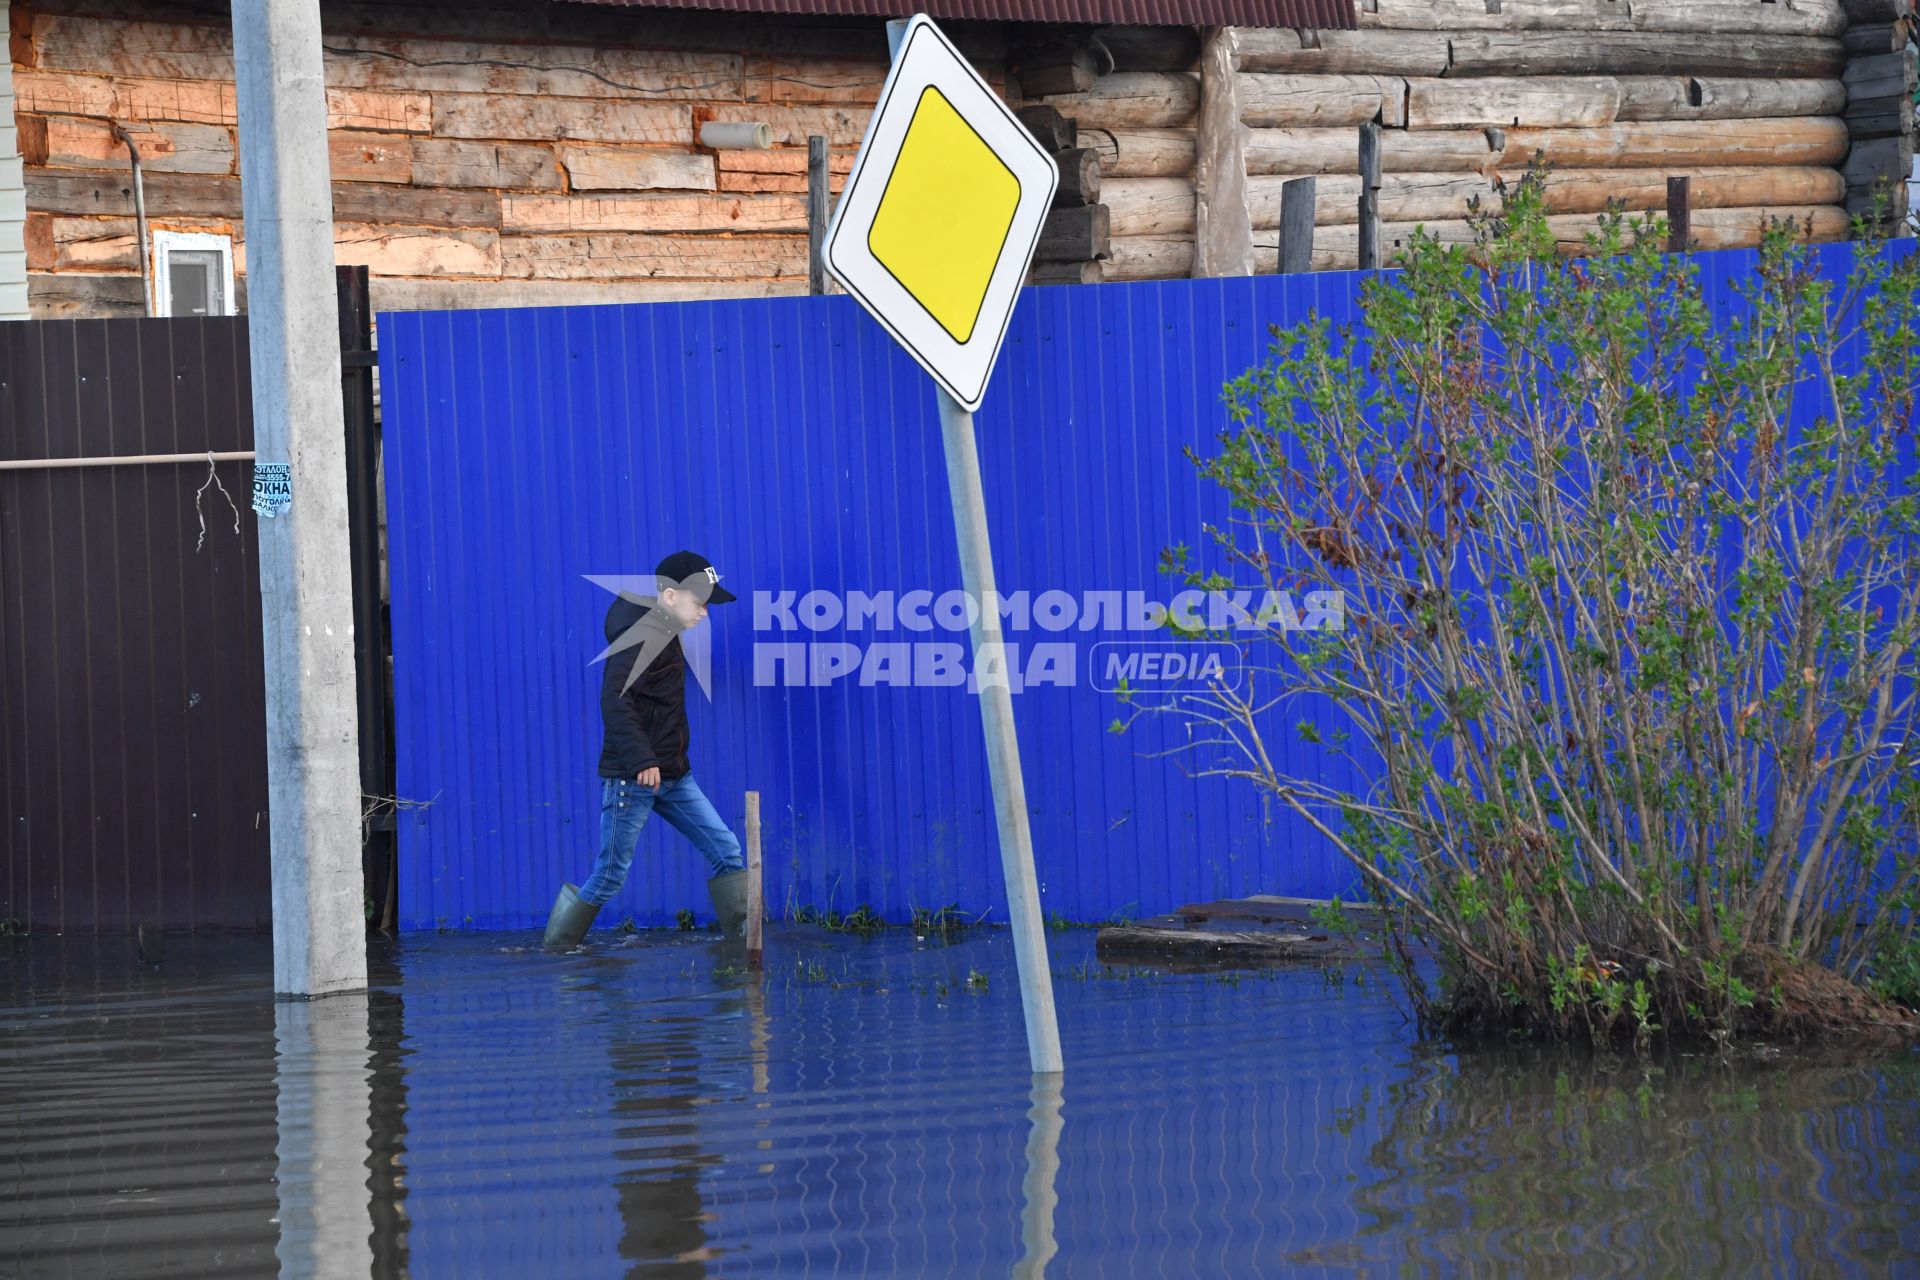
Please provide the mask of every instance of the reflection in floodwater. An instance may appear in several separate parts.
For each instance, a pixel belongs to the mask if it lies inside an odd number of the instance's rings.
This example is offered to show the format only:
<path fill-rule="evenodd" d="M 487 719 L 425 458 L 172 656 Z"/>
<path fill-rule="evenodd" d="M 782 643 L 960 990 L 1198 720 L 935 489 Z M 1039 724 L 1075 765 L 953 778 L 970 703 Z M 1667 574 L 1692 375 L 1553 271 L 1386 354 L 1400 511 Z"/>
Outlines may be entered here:
<path fill-rule="evenodd" d="M 1026 1173 L 1023 1183 L 1022 1254 L 1012 1273 L 1017 1280 L 1040 1280 L 1045 1274 L 1048 1263 L 1058 1251 L 1053 1222 L 1058 1202 L 1055 1185 L 1060 1163 L 1059 1148 L 1064 1125 L 1063 1108 L 1063 1074 L 1037 1074 L 1033 1076 L 1029 1114 L 1030 1132 L 1026 1148 Z"/>
<path fill-rule="evenodd" d="M 690 1278 L 706 1275 L 707 1241 L 701 1196 L 701 1173 L 718 1159 L 700 1151 L 698 1113 L 706 1098 L 708 1019 L 727 1016 L 745 1003 L 736 995 L 698 1010 L 648 1008 L 624 982 L 610 981 L 601 986 L 603 1029 L 611 1040 L 611 1088 L 605 1121 L 618 1141 L 619 1256 L 629 1262 L 653 1264 L 647 1273 L 664 1277 Z"/>
<path fill-rule="evenodd" d="M 1787 1055 L 1642 1061 L 1483 1052 L 1458 1056 L 1419 1046 L 1367 970 L 1180 977 L 1101 969 L 1085 933 L 1050 936 L 1069 1066 L 1065 1080 L 1028 1075 L 1011 946 L 1004 933 L 980 932 L 948 948 L 791 929 L 771 936 L 765 976 L 746 976 L 735 952 L 696 935 L 605 937 L 586 954 L 549 957 L 520 937 L 415 937 L 376 957 L 367 995 L 277 1005 L 265 940 L 170 940 L 163 968 L 142 968 L 122 940 L 0 939 L 0 1275 L 487 1275 L 1119 1277 L 1444 1273 L 1888 1275 L 1920 1257 L 1920 1059 L 1825 1062 Z"/>
<path fill-rule="evenodd" d="M 1729 1065 L 1711 1056 L 1673 1056 L 1659 1061 L 1517 1051 L 1478 1054 L 1470 1074 L 1446 1059 L 1426 1059 L 1382 1092 L 1368 1161 L 1375 1173 L 1357 1198 L 1370 1237 L 1403 1242 L 1403 1256 L 1428 1268 L 1519 1267 L 1529 1258 L 1580 1257 L 1593 1271 L 1631 1275 L 1647 1257 L 1668 1259 L 1674 1273 L 1695 1276 L 1749 1274 L 1757 1251 L 1781 1274 L 1820 1275 L 1855 1264 L 1901 1260 L 1912 1275 L 1919 1272 L 1916 1161 L 1920 1161 L 1920 1060 L 1910 1055 L 1872 1065 L 1806 1058 L 1790 1069 Z M 1478 1220 L 1490 1228 L 1464 1235 L 1457 1226 Z"/>
<path fill-rule="evenodd" d="M 278 1248 L 281 1275 L 368 1275 L 372 1264 L 367 1160 L 370 1116 L 368 1002 L 365 992 L 277 1003 L 273 1012 L 276 1049 Z"/>

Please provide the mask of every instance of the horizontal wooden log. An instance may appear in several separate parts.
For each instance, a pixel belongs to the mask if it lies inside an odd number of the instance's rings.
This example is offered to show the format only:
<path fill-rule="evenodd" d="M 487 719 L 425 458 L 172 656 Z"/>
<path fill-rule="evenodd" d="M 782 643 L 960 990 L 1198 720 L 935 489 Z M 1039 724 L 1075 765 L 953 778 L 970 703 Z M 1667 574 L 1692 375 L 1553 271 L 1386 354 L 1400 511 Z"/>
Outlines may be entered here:
<path fill-rule="evenodd" d="M 1017 108 L 1016 115 L 1042 148 L 1050 153 L 1066 150 L 1075 146 L 1075 124 L 1054 107 L 1042 105 L 1029 105 Z"/>
<path fill-rule="evenodd" d="M 860 59 L 799 58 L 757 55 L 746 57 L 742 92 L 746 101 L 789 104 L 839 104 L 875 106 L 889 66 L 883 56 Z"/>
<path fill-rule="evenodd" d="M 805 200 L 786 194 L 738 195 L 716 193 L 570 197 L 507 195 L 502 201 L 502 227 L 516 234 L 539 232 L 578 233 L 640 231 L 659 233 L 690 232 L 805 232 L 807 228 Z"/>
<path fill-rule="evenodd" d="M 1122 72 L 1100 77 L 1092 89 L 1084 93 L 1049 96 L 1041 105 L 1051 105 L 1082 128 L 1174 128 L 1193 124 L 1199 101 L 1199 76 L 1181 72 Z"/>
<path fill-rule="evenodd" d="M 1084 92 L 1092 88 L 1098 76 L 1095 55 L 1090 48 L 1053 46 L 1049 49 L 1015 53 L 1010 69 L 1026 98 L 1036 98 L 1052 94 L 1068 94 Z"/>
<path fill-rule="evenodd" d="M 1791 0 L 1791 4 L 1761 0 L 1529 0 L 1507 0 L 1492 6 L 1485 0 L 1373 0 L 1357 14 L 1361 30 L 1468 32 L 1473 31 L 1536 31 L 1549 33 L 1627 31 L 1838 36 L 1849 23 L 1844 5 L 1837 0 Z"/>
<path fill-rule="evenodd" d="M 1843 113 L 1843 118 L 1852 137 L 1857 140 L 1910 135 L 1914 132 L 1915 107 L 1912 98 L 1904 96 L 1850 102 Z"/>
<path fill-rule="evenodd" d="M 570 6 L 554 9 L 538 6 L 480 6 L 389 3 L 385 0 L 330 0 L 321 14 L 325 34 L 366 34 L 513 44 L 537 39 L 556 45 L 587 49 L 723 49 L 793 56 L 845 58 L 875 57 L 873 33 L 859 24 L 822 23 L 773 17 L 717 25 L 709 13 L 644 7 Z M 85 12 L 116 21 L 145 20 L 157 12 L 189 19 L 225 35 L 226 15 L 199 5 L 161 8 L 144 0 L 85 0 Z M 980 23 L 961 26 L 954 34 L 956 45 L 978 67 L 994 67 L 1004 59 L 1007 48 L 1005 25 Z"/>
<path fill-rule="evenodd" d="M 1103 178 L 1187 176 L 1191 173 L 1195 159 L 1195 136 L 1192 130 L 1097 129 L 1083 128 L 1078 131 L 1078 146 L 1095 150 L 1100 155 Z"/>
<path fill-rule="evenodd" d="M 1116 179 L 1106 184 L 1104 203 L 1110 212 L 1112 233 L 1117 239 L 1192 234 L 1196 226 L 1194 190 L 1185 179 Z M 1495 190 L 1490 180 L 1480 174 L 1384 174 L 1378 197 L 1383 218 L 1394 221 L 1466 218 L 1475 199 L 1490 204 Z M 1326 176 L 1317 184 L 1315 222 L 1328 225 L 1357 221 L 1361 179 L 1356 175 Z M 1263 230 L 1279 228 L 1285 176 L 1257 176 L 1248 178 L 1248 206 L 1253 227 Z"/>
<path fill-rule="evenodd" d="M 1851 101 L 1896 96 L 1912 96 L 1916 86 L 1916 65 L 1913 51 L 1905 51 L 1852 59 L 1846 67 L 1842 79 Z"/>
<path fill-rule="evenodd" d="M 495 193 L 428 189 L 342 182 L 333 184 L 334 218 L 347 222 L 381 222 L 405 226 L 440 226 L 460 228 L 497 228 L 500 224 L 500 199 Z M 24 180 L 30 208 L 54 214 L 132 217 L 134 212 L 130 174 L 101 171 L 28 170 Z M 238 224 L 244 214 L 239 179 L 229 176 L 154 173 L 145 176 L 145 198 L 150 217 L 162 221 L 188 219 Z"/>
<path fill-rule="evenodd" d="M 133 217 L 134 211 L 130 172 L 28 169 L 23 180 L 29 209 L 49 214 Z M 149 211 L 157 218 L 203 218 L 238 219 L 242 213 L 238 178 L 227 176 L 180 175 L 155 173 L 144 177 L 145 196 Z"/>
<path fill-rule="evenodd" d="M 104 275 L 100 274 L 30 272 L 28 276 L 28 298 L 32 319 L 88 319 L 143 316 L 146 308 L 144 283 L 137 274 Z"/>
<path fill-rule="evenodd" d="M 335 259 L 341 265 L 366 265 L 374 275 L 430 278 L 449 277 L 498 277 L 501 273 L 501 237 L 493 230 L 426 230 L 361 223 L 337 222 L 335 228 Z"/>
<path fill-rule="evenodd" d="M 1412 129 L 1475 126 L 1520 126 L 1553 127 L 1603 125 L 1613 123 L 1621 106 L 1620 82 L 1610 77 L 1565 77 L 1551 78 L 1408 79 L 1407 126 Z"/>
<path fill-rule="evenodd" d="M 1474 199 L 1491 206 L 1495 191 L 1490 177 L 1477 174 L 1383 173 L 1377 200 L 1383 222 L 1464 219 L 1470 213 Z M 1359 175 L 1320 175 L 1316 184 L 1315 225 L 1338 225 L 1357 222 L 1361 188 Z M 1284 176 L 1261 176 L 1248 178 L 1248 201 L 1253 226 L 1260 231 L 1280 228 L 1283 188 L 1290 179 Z"/>
<path fill-rule="evenodd" d="M 1072 262 L 1103 259 L 1108 256 L 1111 237 L 1109 209 L 1103 204 L 1074 209 L 1053 210 L 1047 217 L 1034 256 L 1037 262 Z"/>
<path fill-rule="evenodd" d="M 1357 23 L 1362 30 L 1453 31 L 1568 30 L 1631 30 L 1629 6 L 1619 0 L 1505 0 L 1495 8 L 1483 0 L 1373 0 L 1370 5 L 1361 5 Z"/>
<path fill-rule="evenodd" d="M 1101 284 L 1105 278 L 1105 263 L 1101 261 L 1036 263 L 1028 273 L 1027 284 L 1042 286 L 1072 284 Z"/>
<path fill-rule="evenodd" d="M 1667 203 L 1667 179 L 1677 176 L 1689 179 L 1689 202 L 1692 209 L 1757 207 L 1773 204 L 1796 206 L 1839 204 L 1845 197 L 1845 181 L 1836 169 L 1771 165 L 1763 166 L 1714 166 L 1659 170 L 1631 169 L 1567 169 L 1550 172 L 1546 179 L 1546 202 L 1550 213 L 1596 213 L 1615 203 L 1629 211 L 1665 210 Z M 1510 188 L 1518 185 L 1525 170 L 1513 169 L 1500 175 Z"/>
<path fill-rule="evenodd" d="M 413 92 L 399 92 L 338 88 L 330 88 L 326 91 L 329 129 L 355 129 L 416 134 L 427 134 L 431 128 L 431 104 L 429 94 Z"/>
<path fill-rule="evenodd" d="M 1290 28 L 1240 28 L 1236 33 L 1236 65 L 1243 71 L 1411 76 L 1442 76 L 1449 66 L 1449 39 L 1441 32 L 1406 32 L 1387 30 L 1298 30 Z"/>
<path fill-rule="evenodd" d="M 806 279 L 802 276 L 724 281 L 663 279 L 621 281 L 520 279 L 496 280 L 426 280 L 373 277 L 370 282 L 372 306 L 377 311 L 451 310 L 673 302 L 797 295 L 806 293 Z"/>
<path fill-rule="evenodd" d="M 1905 181 L 1911 172 L 1914 153 L 1914 142 L 1910 135 L 1856 142 L 1847 153 L 1841 172 L 1850 186 L 1870 186 L 1881 179 Z M 30 184 L 29 195 L 31 204 L 32 189 Z"/>
<path fill-rule="evenodd" d="M 1353 126 L 1399 114 L 1405 82 L 1396 78 L 1365 75 L 1303 75 L 1255 72 L 1241 72 L 1237 78 L 1242 121 L 1252 127 L 1303 126 L 1324 127 Z"/>
<path fill-rule="evenodd" d="M 1695 33 L 1836 36 L 1847 28 L 1847 8 L 1838 0 L 1631 0 L 1506 0 L 1491 7 L 1486 0 L 1371 0 L 1359 13 L 1360 31 L 1546 31 L 1691 31 Z"/>
<path fill-rule="evenodd" d="M 1059 152 L 1053 157 L 1060 175 L 1053 202 L 1056 207 L 1071 207 L 1102 203 L 1103 175 L 1098 152 L 1090 147 Z"/>
<path fill-rule="evenodd" d="M 225 24 L 130 20 L 29 12 L 21 31 L 29 37 L 35 66 L 49 70 L 97 73 L 105 69 L 125 68 L 153 78 L 234 83 L 234 70 L 230 28 Z"/>
<path fill-rule="evenodd" d="M 1635 0 L 1627 6 L 1631 26 L 1638 31 L 1718 34 L 1741 37 L 1753 34 L 1839 37 L 1847 28 L 1849 20 L 1842 0 Z"/>
<path fill-rule="evenodd" d="M 554 280 L 675 279 L 707 281 L 739 281 L 786 277 L 806 278 L 808 246 L 804 235 L 748 236 L 614 233 L 608 234 L 556 236 L 508 236 L 501 239 L 502 273 L 506 278 Z"/>
<path fill-rule="evenodd" d="M 1910 0 L 1844 0 L 1844 7 L 1850 22 L 1858 24 L 1879 24 L 1896 22 L 1913 8 Z"/>
<path fill-rule="evenodd" d="M 738 52 L 625 48 L 602 42 L 575 44 L 530 39 L 524 29 L 496 42 L 454 38 L 423 40 L 373 32 L 341 31 L 337 21 L 328 23 L 326 70 L 328 82 L 336 87 L 535 96 L 569 96 L 597 99 L 624 92 L 649 99 L 742 100 L 743 62 Z M 94 71 L 123 66 L 153 77 L 233 83 L 230 31 L 224 22 L 130 21 L 94 17 L 34 14 L 31 36 L 38 65 L 53 70 Z"/>
<path fill-rule="evenodd" d="M 1416 233 L 1424 234 L 1443 244 L 1462 244 L 1469 247 L 1475 240 L 1475 229 L 1464 221 L 1428 221 L 1424 223 L 1381 223 L 1380 228 L 1380 261 L 1389 267 L 1400 264 Z M 1321 226 L 1313 231 L 1313 271 L 1357 271 L 1359 267 L 1359 225 Z M 1274 270 L 1277 251 L 1270 253 L 1262 242 L 1276 232 L 1256 232 L 1254 253 L 1260 273 Z"/>
<path fill-rule="evenodd" d="M 714 158 L 717 169 L 722 172 L 746 172 L 773 175 L 796 175 L 804 178 L 808 172 L 809 154 L 805 146 L 797 147 L 776 147 L 765 150 L 722 150 L 715 153 Z M 829 150 L 828 165 L 830 176 L 841 177 L 850 174 L 857 153 L 851 149 Z"/>
<path fill-rule="evenodd" d="M 1839 75 L 1845 66 L 1846 52 L 1838 40 L 1823 37 L 1771 36 L 1748 33 L 1732 40 L 1713 35 L 1666 32 L 1510 32 L 1502 33 L 1463 33 L 1451 39 L 1450 77 L 1499 76 L 1573 76 L 1627 74 L 1667 74 L 1785 78 L 1825 78 Z"/>
<path fill-rule="evenodd" d="M 1619 76 L 1622 99 L 1617 119 L 1624 121 L 1734 119 L 1806 116 L 1839 116 L 1847 101 L 1844 87 L 1838 79 L 1754 79 L 1702 77 Z"/>
<path fill-rule="evenodd" d="M 1775 216 L 1794 220 L 1804 237 L 1810 224 L 1814 242 L 1830 242 L 1846 238 L 1846 214 L 1837 207 L 1758 209 L 1701 209 L 1692 216 L 1691 231 L 1696 249 L 1746 248 L 1758 244 L 1764 221 Z M 1407 250 L 1417 229 L 1445 243 L 1470 245 L 1475 241 L 1472 227 L 1467 222 L 1431 222 L 1423 224 L 1388 224 L 1382 227 L 1383 256 L 1390 264 Z M 1567 214 L 1551 216 L 1546 220 L 1561 256 L 1576 257 L 1590 253 L 1588 237 L 1600 227 L 1600 214 Z M 1357 261 L 1355 227 L 1324 227 L 1315 232 L 1315 269 L 1352 269 Z"/>
<path fill-rule="evenodd" d="M 407 184 L 413 180 L 413 138 L 401 135 L 349 131 L 331 133 L 327 136 L 332 176 L 348 181 Z"/>
<path fill-rule="evenodd" d="M 1183 278 L 1191 277 L 1194 259 L 1194 243 L 1190 236 L 1135 236 L 1113 238 L 1111 252 L 1104 265 L 1105 278 L 1107 282 Z"/>
<path fill-rule="evenodd" d="M 1197 32 L 1192 27 L 1170 26 L 1110 26 L 1093 31 L 1090 42 L 1097 58 L 1104 59 L 1101 65 L 1103 72 L 1158 71 L 1191 71 L 1199 57 L 1201 47 Z"/>
<path fill-rule="evenodd" d="M 1292 175 L 1357 173 L 1358 154 L 1357 129 L 1249 129 L 1245 145 L 1247 173 Z M 1386 171 L 1419 172 L 1478 171 L 1487 168 L 1498 158 L 1483 130 L 1382 130 L 1382 165 Z"/>
<path fill-rule="evenodd" d="M 128 151 L 107 121 L 69 117 L 47 117 L 18 115 L 19 148 L 28 166 L 123 169 L 131 164 Z M 143 170 L 159 173 L 232 173 L 236 162 L 233 131 L 223 126 L 181 123 L 133 125 L 128 130 L 140 151 Z"/>
<path fill-rule="evenodd" d="M 743 100 L 743 60 L 737 53 L 583 47 L 537 42 L 504 43 L 458 40 L 421 40 L 374 34 L 337 34 L 326 37 L 326 77 L 330 85 L 342 87 L 605 100 L 627 97 L 650 100 Z"/>
<path fill-rule="evenodd" d="M 1766 207 L 1727 209 L 1706 209 L 1695 211 L 1690 220 L 1691 240 L 1696 249 L 1748 248 L 1760 243 L 1763 227 L 1771 221 L 1793 221 L 1800 237 L 1817 243 L 1844 240 L 1848 233 L 1847 215 L 1840 207 L 1827 205 L 1808 207 L 1770 205 Z M 1597 215 L 1558 215 L 1547 218 L 1561 252 L 1575 257 L 1587 253 L 1586 236 L 1599 224 Z"/>
<path fill-rule="evenodd" d="M 55 72 L 29 68 L 14 68 L 13 77 L 16 111 L 27 114 L 81 116 L 141 123 L 173 122 L 230 125 L 237 123 L 235 89 L 232 83 L 195 82 Z"/>
<path fill-rule="evenodd" d="M 1906 183 L 1877 183 L 1867 188 L 1849 188 L 1848 197 L 1843 208 L 1850 220 L 1857 217 L 1872 223 L 1877 223 L 1896 233 L 1906 226 L 1911 204 L 1909 190 Z"/>
<path fill-rule="evenodd" d="M 728 150 L 714 153 L 720 191 L 771 192 L 803 195 L 808 191 L 807 152 L 800 148 L 775 148 L 763 151 Z M 829 152 L 829 188 L 833 193 L 841 190 L 853 164 L 854 152 L 843 150 Z"/>
<path fill-rule="evenodd" d="M 1823 206 L 1808 208 L 1699 209 L 1692 217 L 1692 236 L 1696 249 L 1746 248 L 1758 244 L 1764 220 L 1770 216 L 1790 216 L 1797 224 L 1800 234 L 1816 242 L 1834 242 L 1847 238 L 1847 215 L 1839 207 Z M 1417 232 L 1446 244 L 1473 245 L 1475 232 L 1466 221 L 1433 221 L 1419 224 L 1392 222 L 1381 227 L 1382 256 L 1390 266 L 1402 258 Z M 1315 270 L 1351 270 L 1357 268 L 1357 226 L 1345 225 L 1316 228 L 1312 262 Z M 1570 214 L 1549 216 L 1547 223 L 1562 257 L 1581 257 L 1589 253 L 1588 236 L 1599 227 L 1600 214 Z M 1139 255 L 1135 244 L 1116 241 L 1116 258 L 1123 272 L 1132 268 Z M 1258 247 L 1255 260 L 1260 271 L 1273 271 L 1272 254 Z M 1158 278 L 1150 275 L 1128 275 L 1124 278 Z"/>
<path fill-rule="evenodd" d="M 564 189 L 565 180 L 552 149 L 542 146 L 514 143 L 415 138 L 412 145 L 411 181 L 420 187 L 483 188 L 503 190 L 556 191 Z"/>
<path fill-rule="evenodd" d="M 1888 23 L 1884 24 L 1865 24 L 1848 27 L 1841 38 L 1850 58 L 1863 57 L 1900 51 L 1906 47 L 1906 36 L 1903 24 Z"/>
<path fill-rule="evenodd" d="M 570 187 L 575 191 L 716 190 L 715 161 L 711 155 L 675 150 L 654 150 L 585 145 L 562 144 L 556 148 L 557 159 L 567 174 Z"/>
<path fill-rule="evenodd" d="M 501 222 L 501 197 L 492 191 L 423 188 L 341 182 L 333 184 L 333 215 L 337 222 L 376 224 L 397 227 L 447 227 L 467 230 L 500 228 Z M 149 184 L 148 197 L 150 211 L 154 206 L 155 192 Z M 236 206 L 235 219 L 241 216 Z"/>
<path fill-rule="evenodd" d="M 808 184 L 806 177 L 730 170 L 721 170 L 717 176 L 717 190 L 721 192 L 751 194 L 807 194 Z M 829 192 L 836 195 L 844 189 L 845 175 L 829 174 Z"/>
<path fill-rule="evenodd" d="M 436 137 L 520 141 L 534 139 L 692 145 L 694 138 L 691 109 L 682 105 L 619 101 L 436 92 L 433 96 L 433 132 Z"/>
<path fill-rule="evenodd" d="M 136 225 L 131 217 L 67 217 L 35 211 L 29 213 L 23 230 L 28 270 L 45 272 L 134 271 L 138 269 Z"/>
<path fill-rule="evenodd" d="M 1147 235 L 1192 234 L 1196 224 L 1196 192 L 1191 180 L 1183 178 L 1136 178 L 1112 180 L 1104 184 L 1103 203 L 1109 212 L 1111 233 L 1118 237 Z"/>
<path fill-rule="evenodd" d="M 1506 132 L 1502 165 L 1524 166 L 1540 154 L 1548 164 L 1567 167 L 1672 168 L 1693 165 L 1763 164 L 1832 166 L 1847 154 L 1849 139 L 1844 121 L 1830 117 L 1776 119 L 1636 122 L 1577 129 L 1511 129 Z"/>
<path fill-rule="evenodd" d="M 1526 0 L 1505 0 L 1493 7 L 1484 0 L 1372 0 L 1358 12 L 1361 31 L 1542 31 L 1555 34 L 1576 31 L 1691 31 L 1695 33 L 1836 36 L 1847 28 L 1847 10 L 1840 0 L 1656 0 Z"/>

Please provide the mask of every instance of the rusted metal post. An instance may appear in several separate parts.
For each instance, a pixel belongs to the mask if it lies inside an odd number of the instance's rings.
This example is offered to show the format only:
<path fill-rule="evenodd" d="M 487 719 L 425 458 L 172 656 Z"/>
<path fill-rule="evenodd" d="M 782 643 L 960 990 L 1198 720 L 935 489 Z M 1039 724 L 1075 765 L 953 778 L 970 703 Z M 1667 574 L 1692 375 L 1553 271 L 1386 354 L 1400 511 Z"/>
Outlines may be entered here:
<path fill-rule="evenodd" d="M 1282 185 L 1279 254 L 1279 270 L 1283 275 L 1310 272 L 1315 222 L 1316 178 L 1309 176 L 1289 180 Z"/>
<path fill-rule="evenodd" d="M 746 797 L 747 916 L 745 937 L 748 969 L 761 969 L 763 962 L 763 925 L 765 916 L 761 842 L 761 816 L 760 793 L 748 790 Z"/>
<path fill-rule="evenodd" d="M 1686 252 L 1690 246 L 1690 178 L 1684 176 L 1667 178 L 1667 213 L 1669 225 L 1668 252 Z"/>
<path fill-rule="evenodd" d="M 1358 265 L 1363 271 L 1380 267 L 1380 239 L 1379 194 L 1381 183 L 1381 139 L 1380 126 L 1376 121 L 1361 125 L 1359 139 L 1359 162 L 1361 189 L 1359 198 Z"/>

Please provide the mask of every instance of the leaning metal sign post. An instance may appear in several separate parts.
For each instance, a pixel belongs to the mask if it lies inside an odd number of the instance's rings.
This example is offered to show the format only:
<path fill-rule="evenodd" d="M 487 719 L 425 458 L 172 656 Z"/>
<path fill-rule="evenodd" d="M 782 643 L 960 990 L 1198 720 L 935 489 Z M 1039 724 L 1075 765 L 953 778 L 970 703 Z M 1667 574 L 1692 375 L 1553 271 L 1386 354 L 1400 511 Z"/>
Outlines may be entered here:
<path fill-rule="evenodd" d="M 972 629 L 975 682 L 981 707 L 1032 1071 L 1059 1074 L 1063 1067 L 999 615 L 972 416 L 982 399 L 1059 178 L 1054 162 L 932 21 L 919 15 L 888 30 L 894 53 L 892 68 L 826 238 L 824 262 L 831 273 L 935 380 L 965 589 L 980 608 Z"/>

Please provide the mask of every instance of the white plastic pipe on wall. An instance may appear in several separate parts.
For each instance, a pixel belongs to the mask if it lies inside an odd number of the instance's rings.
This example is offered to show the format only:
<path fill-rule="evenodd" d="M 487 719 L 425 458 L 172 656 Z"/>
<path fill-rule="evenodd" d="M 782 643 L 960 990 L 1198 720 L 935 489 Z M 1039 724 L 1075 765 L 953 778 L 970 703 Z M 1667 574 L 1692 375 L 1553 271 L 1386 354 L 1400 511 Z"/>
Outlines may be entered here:
<path fill-rule="evenodd" d="M 717 150 L 762 150 L 772 147 L 772 132 L 769 124 L 757 122 L 730 122 L 710 121 L 702 124 L 699 137 L 702 146 Z"/>

